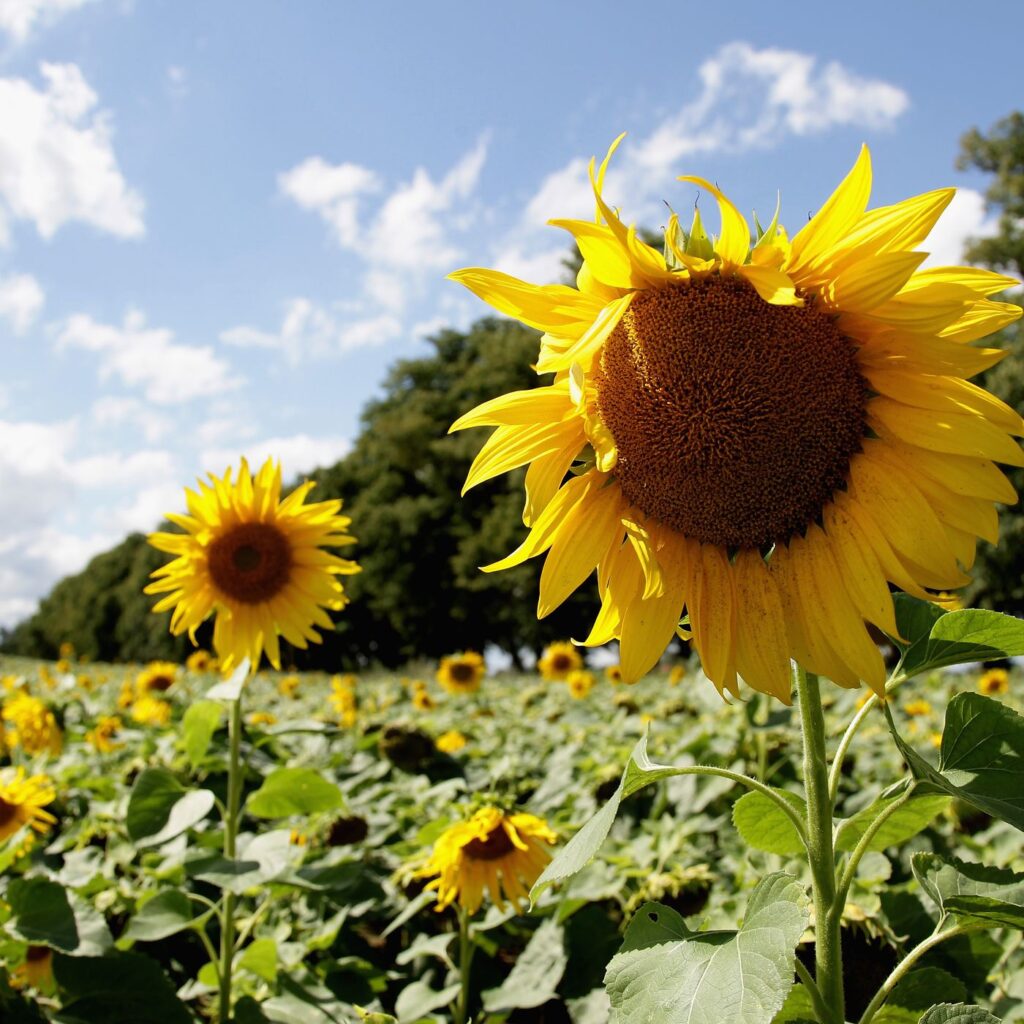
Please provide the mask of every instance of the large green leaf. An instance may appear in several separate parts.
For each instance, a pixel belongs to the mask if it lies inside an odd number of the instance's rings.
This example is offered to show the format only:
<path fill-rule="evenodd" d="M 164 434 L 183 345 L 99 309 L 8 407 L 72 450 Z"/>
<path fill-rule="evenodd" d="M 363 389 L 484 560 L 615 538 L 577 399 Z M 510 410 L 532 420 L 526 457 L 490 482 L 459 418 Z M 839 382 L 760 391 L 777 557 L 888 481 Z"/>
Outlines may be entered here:
<path fill-rule="evenodd" d="M 912 859 L 913 871 L 919 883 L 927 894 L 944 912 L 991 921 L 995 925 L 1024 928 L 1024 874 L 952 858 L 948 860 L 931 853 L 917 853 Z"/>
<path fill-rule="evenodd" d="M 146 902 L 130 921 L 123 938 L 139 941 L 156 941 L 173 935 L 190 927 L 193 921 L 193 905 L 187 894 L 179 889 L 166 889 L 159 892 Z"/>
<path fill-rule="evenodd" d="M 335 810 L 343 805 L 343 797 L 339 787 L 309 768 L 281 768 L 270 773 L 259 789 L 248 798 L 246 809 L 252 815 L 263 818 L 276 818 Z"/>
<path fill-rule="evenodd" d="M 894 638 L 901 648 L 905 650 L 920 641 L 926 641 L 936 621 L 948 611 L 935 603 L 918 599 L 906 594 L 898 593 L 893 597 L 896 623 L 899 633 L 899 638 Z"/>
<path fill-rule="evenodd" d="M 202 821 L 215 804 L 214 794 L 207 789 L 190 790 L 181 785 L 172 773 L 162 768 L 148 768 L 139 775 L 132 789 L 127 810 L 126 825 L 129 836 L 137 846 L 158 845 L 173 838 Z"/>
<path fill-rule="evenodd" d="M 947 708 L 938 769 L 934 768 L 899 736 L 888 703 L 885 709 L 890 728 L 896 743 L 916 778 L 965 801 L 978 809 L 1003 820 L 1024 831 L 1024 788 L 1020 784 L 1024 767 L 1024 718 L 999 702 L 975 693 L 960 693 L 953 697 Z M 943 620 L 960 613 L 949 613 Z"/>
<path fill-rule="evenodd" d="M 977 1006 L 959 1003 L 957 1004 L 940 1004 L 929 1009 L 920 1019 L 919 1024 L 1001 1024 L 1001 1020 L 982 1008 Z"/>
<path fill-rule="evenodd" d="M 205 759 L 213 736 L 219 726 L 224 713 L 224 708 L 220 703 L 210 700 L 203 700 L 189 706 L 183 715 L 181 727 L 181 743 L 190 765 L 196 767 Z"/>
<path fill-rule="evenodd" d="M 925 671 L 952 665 L 1024 655 L 1024 621 L 1013 616 L 982 609 L 965 609 L 941 615 L 933 624 L 928 637 L 917 640 L 907 651 L 903 663 L 903 671 L 908 675 L 915 675 Z"/>
<path fill-rule="evenodd" d="M 732 814 L 735 827 L 747 845 L 763 851 L 782 855 L 804 853 L 805 846 L 793 822 L 774 801 L 759 791 L 750 791 L 741 796 L 734 805 Z M 806 802 L 798 795 L 787 791 L 777 790 L 780 796 L 793 806 L 803 818 L 807 813 Z"/>
<path fill-rule="evenodd" d="M 248 970 L 264 980 L 272 983 L 276 980 L 278 969 L 278 953 L 277 944 L 273 938 L 262 938 L 254 941 L 244 949 L 238 960 L 238 966 Z"/>
<path fill-rule="evenodd" d="M 686 932 L 682 938 L 627 949 L 613 957 L 606 975 L 606 985 L 612 1005 L 611 1024 L 679 1024 L 684 1021 L 723 1024 L 769 1024 L 783 1004 L 793 983 L 794 949 L 808 922 L 807 899 L 802 886 L 788 874 L 774 873 L 761 880 L 751 894 L 742 926 L 735 932 Z M 624 946 L 653 937 L 644 923 L 644 934 L 640 940 L 627 934 Z M 681 920 L 671 922 L 671 931 L 679 930 Z"/>
<path fill-rule="evenodd" d="M 6 899 L 11 909 L 11 917 L 6 928 L 15 936 L 29 943 L 47 946 L 55 950 L 78 957 L 92 957 L 102 955 L 112 947 L 112 939 L 103 917 L 89 904 L 56 882 L 42 878 L 13 878 L 7 888 Z"/>
<path fill-rule="evenodd" d="M 186 863 L 186 869 L 189 875 L 237 894 L 276 879 L 288 872 L 302 856 L 302 849 L 291 843 L 289 830 L 274 830 L 255 837 L 243 837 L 239 844 L 238 857 L 233 859 L 214 854 L 194 858 Z"/>
<path fill-rule="evenodd" d="M 568 961 L 564 939 L 564 928 L 553 918 L 547 918 L 542 922 L 517 960 L 508 976 L 499 987 L 483 992 L 483 1006 L 489 1013 L 501 1010 L 536 1008 L 553 998 Z"/>
<path fill-rule="evenodd" d="M 891 814 L 874 835 L 868 845 L 867 850 L 878 852 L 905 842 L 924 829 L 949 806 L 951 797 L 940 794 L 926 794 L 913 797 Z M 841 852 L 852 851 L 873 822 L 899 798 L 899 794 L 878 799 L 841 825 L 837 836 L 836 849 Z"/>
<path fill-rule="evenodd" d="M 925 967 L 913 970 L 901 980 L 873 1019 L 872 1024 L 917 1024 L 921 1015 L 938 1001 L 957 1002 L 967 998 L 967 992 L 964 983 L 939 967 Z"/>
<path fill-rule="evenodd" d="M 395 1008 L 400 1024 L 408 1024 L 419 1021 L 436 1010 L 453 1002 L 458 995 L 461 987 L 460 983 L 456 982 L 439 990 L 432 988 L 433 972 L 428 972 L 425 976 L 409 984 L 397 996 Z"/>

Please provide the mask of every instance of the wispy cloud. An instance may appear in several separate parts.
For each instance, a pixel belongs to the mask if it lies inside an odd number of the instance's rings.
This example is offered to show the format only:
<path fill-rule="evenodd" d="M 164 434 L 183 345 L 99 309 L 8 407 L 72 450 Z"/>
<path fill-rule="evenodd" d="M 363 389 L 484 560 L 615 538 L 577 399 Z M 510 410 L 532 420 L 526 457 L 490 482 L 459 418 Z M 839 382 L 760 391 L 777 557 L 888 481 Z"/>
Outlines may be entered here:
<path fill-rule="evenodd" d="M 5 33 L 16 43 L 24 42 L 34 31 L 55 21 L 68 13 L 84 6 L 93 0 L 0 0 L 0 30 Z"/>
<path fill-rule="evenodd" d="M 44 304 L 45 295 L 40 283 L 30 274 L 12 274 L 0 279 L 0 317 L 6 319 L 14 333 L 20 335 L 25 333 L 36 320 Z"/>

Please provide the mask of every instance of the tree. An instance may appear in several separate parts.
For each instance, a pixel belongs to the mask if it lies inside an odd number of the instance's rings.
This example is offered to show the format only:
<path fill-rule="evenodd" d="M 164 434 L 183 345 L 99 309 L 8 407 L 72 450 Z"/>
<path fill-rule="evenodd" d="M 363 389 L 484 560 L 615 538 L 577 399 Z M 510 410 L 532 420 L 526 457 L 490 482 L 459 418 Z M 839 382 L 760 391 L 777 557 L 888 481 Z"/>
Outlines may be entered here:
<path fill-rule="evenodd" d="M 1024 114 L 1015 112 L 997 123 L 986 136 L 975 127 L 963 136 L 957 166 L 961 169 L 973 168 L 995 176 L 984 193 L 988 206 L 999 211 L 998 230 L 993 237 L 971 240 L 964 253 L 968 261 L 1019 277 L 1024 277 Z M 979 547 L 974 582 L 965 595 L 970 603 L 1020 614 L 1024 613 L 1024 516 L 1019 504 L 1000 511 L 1000 540 L 997 546 L 982 543 Z M 1018 411 L 1024 410 L 1024 375 L 1021 370 L 1024 353 L 1024 331 L 1019 321 L 984 343 L 1003 347 L 1010 353 L 1002 362 L 988 372 L 979 382 Z M 1024 469 L 1011 469 L 1008 474 L 1019 493 L 1024 493 Z M 1019 292 L 999 298 L 1019 302 Z"/>

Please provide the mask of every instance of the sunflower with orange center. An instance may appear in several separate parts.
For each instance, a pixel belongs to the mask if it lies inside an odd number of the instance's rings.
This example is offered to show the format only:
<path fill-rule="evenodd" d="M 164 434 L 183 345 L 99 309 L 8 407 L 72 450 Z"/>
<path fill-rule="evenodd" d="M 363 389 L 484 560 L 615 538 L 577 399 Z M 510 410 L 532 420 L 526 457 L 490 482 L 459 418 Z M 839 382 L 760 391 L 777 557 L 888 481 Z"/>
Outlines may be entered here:
<path fill-rule="evenodd" d="M 527 813 L 508 813 L 489 805 L 479 810 L 470 818 L 448 827 L 437 840 L 426 863 L 415 873 L 415 877 L 436 877 L 425 887 L 438 893 L 437 911 L 457 902 L 470 916 L 478 910 L 486 893 L 499 909 L 504 910 L 507 901 L 517 908 L 528 899 L 528 891 L 551 858 L 550 848 L 558 838 L 542 819 Z"/>
<path fill-rule="evenodd" d="M 966 585 L 978 538 L 997 540 L 996 502 L 1015 502 L 1015 491 L 995 462 L 1024 466 L 1024 454 L 1012 437 L 1024 433 L 1019 414 L 968 380 L 1005 355 L 972 343 L 1020 317 L 1020 307 L 988 298 L 1017 282 L 1000 274 L 969 267 L 922 268 L 925 238 L 955 193 L 945 188 L 868 211 L 872 164 L 865 146 L 848 176 L 813 218 L 791 240 L 776 220 L 752 237 L 746 220 L 720 190 L 704 178 L 684 177 L 716 199 L 723 223 L 718 238 L 708 237 L 697 215 L 688 233 L 673 213 L 666 226 L 664 253 L 646 245 L 602 198 L 608 156 L 591 178 L 597 205 L 596 221 L 553 220 L 572 234 L 584 259 L 575 286 L 529 284 L 494 270 L 464 269 L 451 275 L 497 309 L 543 331 L 536 371 L 555 376 L 549 385 L 492 399 L 461 417 L 451 429 L 496 426 L 469 471 L 466 489 L 526 464 L 526 540 L 513 554 L 485 568 L 493 572 L 545 553 L 537 614 L 552 612 L 596 570 L 601 608 L 585 645 L 620 641 L 622 679 L 633 682 L 654 666 L 685 618 L 705 671 L 721 692 L 738 693 L 738 680 L 789 703 L 792 661 L 843 686 L 883 689 L 887 670 L 867 625 L 897 636 L 890 584 L 921 599 Z"/>
<path fill-rule="evenodd" d="M 185 489 L 189 515 L 168 514 L 167 518 L 185 533 L 158 532 L 149 536 L 150 544 L 177 557 L 153 573 L 155 581 L 146 587 L 146 593 L 166 595 L 154 606 L 154 613 L 173 609 L 171 631 L 175 636 L 187 631 L 194 643 L 197 627 L 211 615 L 215 616 L 213 641 L 221 668 L 226 672 L 247 657 L 255 671 L 264 650 L 273 667 L 280 669 L 279 634 L 299 649 L 322 640 L 317 630 L 335 628 L 327 612 L 341 610 L 347 602 L 339 576 L 359 572 L 359 566 L 324 549 L 351 545 L 355 539 L 345 534 L 351 520 L 340 515 L 341 500 L 303 504 L 315 484 L 309 480 L 281 499 L 281 467 L 269 458 L 254 478 L 244 458 L 237 473 L 229 468 L 221 478 L 210 473 L 208 485 L 200 479 L 197 492 Z"/>
<path fill-rule="evenodd" d="M 571 672 L 582 669 L 583 665 L 583 660 L 575 646 L 571 643 L 565 642 L 554 642 L 546 647 L 537 664 L 537 669 L 544 680 L 555 681 L 566 680 Z"/>

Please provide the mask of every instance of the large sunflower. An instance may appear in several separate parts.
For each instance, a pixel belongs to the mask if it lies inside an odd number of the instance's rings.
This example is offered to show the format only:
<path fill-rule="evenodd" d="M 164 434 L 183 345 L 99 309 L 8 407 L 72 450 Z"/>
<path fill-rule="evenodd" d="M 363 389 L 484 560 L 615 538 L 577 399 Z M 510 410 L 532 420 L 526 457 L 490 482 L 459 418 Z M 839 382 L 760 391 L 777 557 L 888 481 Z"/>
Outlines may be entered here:
<path fill-rule="evenodd" d="M 244 458 L 236 476 L 231 468 L 220 479 L 211 473 L 209 485 L 199 480 L 199 493 L 186 489 L 189 515 L 168 514 L 167 518 L 186 532 L 182 534 L 161 532 L 150 535 L 150 544 L 177 557 L 153 573 L 157 581 L 146 587 L 146 594 L 167 594 L 154 606 L 154 613 L 173 608 L 171 631 L 176 635 L 188 631 L 194 643 L 197 628 L 210 614 L 215 614 L 214 645 L 224 671 L 248 657 L 255 671 L 264 650 L 274 667 L 280 669 L 279 634 L 299 649 L 322 639 L 315 628 L 332 629 L 334 625 L 324 609 L 339 610 L 346 604 L 343 587 L 336 577 L 360 571 L 357 564 L 322 549 L 355 543 L 345 532 L 351 520 L 339 515 L 341 500 L 303 504 L 314 483 L 306 481 L 281 501 L 281 466 L 268 459 L 254 478 Z"/>
<path fill-rule="evenodd" d="M 518 908 L 552 856 L 550 846 L 558 838 L 542 819 L 527 813 L 508 814 L 497 808 L 488 806 L 479 810 L 470 818 L 448 827 L 436 841 L 429 859 L 417 873 L 418 877 L 438 876 L 425 888 L 438 891 L 438 911 L 457 901 L 471 916 L 479 909 L 486 891 L 499 909 L 504 909 L 506 899 Z"/>
<path fill-rule="evenodd" d="M 40 833 L 47 832 L 57 819 L 44 808 L 55 800 L 56 794 L 52 781 L 46 776 L 40 774 L 27 777 L 23 768 L 19 767 L 12 773 L 8 771 L 0 780 L 0 844 L 27 826 Z"/>
<path fill-rule="evenodd" d="M 655 664 L 685 615 L 706 673 L 720 689 L 736 693 L 738 676 L 753 688 L 790 701 L 790 659 L 845 686 L 883 689 L 886 668 L 866 624 L 897 635 L 889 583 L 917 597 L 966 584 L 978 537 L 997 539 L 996 502 L 1015 502 L 1015 492 L 995 462 L 1024 466 L 1024 456 L 1011 435 L 1024 433 L 1021 416 L 967 379 L 998 362 L 1004 352 L 970 343 L 1020 317 L 1020 307 L 987 298 L 1017 282 L 986 270 L 963 267 L 920 268 L 924 240 L 955 192 L 945 188 L 869 211 L 870 159 L 866 146 L 849 174 L 819 212 L 790 240 L 775 219 L 752 239 L 745 219 L 717 187 L 700 178 L 685 177 L 717 199 L 722 233 L 711 239 L 696 216 L 688 233 L 670 216 L 663 254 L 642 242 L 601 197 L 608 156 L 591 178 L 597 203 L 597 221 L 553 220 L 573 235 L 584 258 L 576 286 L 533 286 L 497 271 L 470 268 L 451 275 L 497 309 L 543 331 L 536 370 L 556 375 L 550 385 L 493 399 L 460 418 L 452 429 L 497 426 L 470 468 L 466 488 L 528 463 L 524 520 L 531 530 L 521 547 L 486 570 L 503 569 L 545 552 L 538 612 L 543 617 L 563 602 L 596 569 L 602 606 L 586 645 L 620 639 L 623 680 L 634 681 Z"/>

